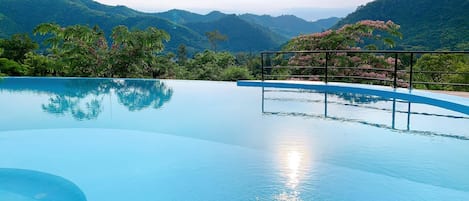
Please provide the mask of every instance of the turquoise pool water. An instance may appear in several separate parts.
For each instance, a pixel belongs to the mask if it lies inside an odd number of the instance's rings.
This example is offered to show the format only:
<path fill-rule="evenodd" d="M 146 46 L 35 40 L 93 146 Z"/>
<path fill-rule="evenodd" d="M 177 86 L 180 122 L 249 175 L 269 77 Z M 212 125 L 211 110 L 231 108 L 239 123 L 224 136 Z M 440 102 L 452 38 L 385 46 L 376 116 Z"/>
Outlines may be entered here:
<path fill-rule="evenodd" d="M 106 79 L 4 78 L 0 83 L 0 200 L 44 200 L 95 201 L 202 200 L 324 200 L 328 201 L 397 200 L 469 200 L 469 115 L 422 103 L 410 103 L 404 100 L 348 92 L 266 87 L 242 87 L 229 82 L 158 80 Z M 51 188 L 37 188 L 45 183 Z"/>

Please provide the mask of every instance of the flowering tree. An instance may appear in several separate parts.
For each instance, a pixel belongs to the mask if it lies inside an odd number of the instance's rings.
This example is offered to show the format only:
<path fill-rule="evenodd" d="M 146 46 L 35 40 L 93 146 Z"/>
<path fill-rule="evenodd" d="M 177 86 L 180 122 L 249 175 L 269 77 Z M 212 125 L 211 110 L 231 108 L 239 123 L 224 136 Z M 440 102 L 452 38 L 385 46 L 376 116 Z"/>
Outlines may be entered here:
<path fill-rule="evenodd" d="M 402 37 L 402 34 L 398 31 L 400 26 L 390 21 L 385 22 L 381 21 L 364 20 L 353 24 L 348 24 L 337 30 L 328 30 L 320 33 L 316 33 L 305 35 L 301 35 L 291 40 L 284 49 L 289 50 L 293 50 L 297 51 L 306 50 L 310 51 L 315 50 L 359 50 L 358 44 L 363 43 L 365 39 L 371 39 L 381 41 L 390 47 L 394 47 L 395 45 L 394 41 L 388 37 L 383 37 L 378 34 L 374 34 L 375 31 L 381 31 L 396 37 Z"/>
<path fill-rule="evenodd" d="M 305 35 L 301 35 L 292 39 L 285 47 L 284 50 L 289 51 L 308 51 L 331 50 L 360 50 L 359 45 L 371 40 L 382 42 L 389 47 L 394 48 L 395 44 L 391 37 L 403 37 L 399 30 L 400 26 L 390 21 L 385 22 L 381 21 L 364 20 L 356 23 L 346 25 L 337 30 L 328 30 L 320 33 L 316 33 Z M 389 80 L 393 75 L 391 69 L 396 63 L 401 66 L 401 60 L 385 55 L 380 55 L 360 53 L 346 53 L 338 52 L 336 53 L 329 53 L 327 56 L 328 66 L 337 67 L 330 69 L 329 73 L 336 78 L 343 80 L 353 77 L 358 78 L 370 78 L 370 80 Z M 288 65 L 293 66 L 325 66 L 326 62 L 326 55 L 323 53 L 298 53 L 288 58 Z M 323 74 L 323 69 L 306 69 L 299 69 L 291 73 L 298 74 L 306 74 L 310 75 Z M 366 49 L 376 49 L 375 45 L 367 45 Z M 383 35 L 376 33 L 383 33 L 388 37 L 383 37 Z M 314 77 L 309 80 L 320 80 Z M 376 71 L 374 69 L 385 69 Z M 400 85 L 405 87 L 405 84 Z"/>

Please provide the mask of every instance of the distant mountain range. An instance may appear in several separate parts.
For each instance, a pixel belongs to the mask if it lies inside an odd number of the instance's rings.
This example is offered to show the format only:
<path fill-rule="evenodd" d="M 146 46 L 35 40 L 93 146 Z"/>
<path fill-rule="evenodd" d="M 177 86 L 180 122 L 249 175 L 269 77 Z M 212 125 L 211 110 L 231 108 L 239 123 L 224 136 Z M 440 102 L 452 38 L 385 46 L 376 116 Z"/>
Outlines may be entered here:
<path fill-rule="evenodd" d="M 457 50 L 469 50 L 469 0 L 376 0 L 359 8 L 340 21 L 335 27 L 335 29 L 345 24 L 354 23 L 358 21 L 368 19 L 385 21 L 390 20 L 402 26 L 400 30 L 403 34 L 403 40 L 396 40 L 399 49 L 407 49 L 430 50 L 442 49 Z"/>
<path fill-rule="evenodd" d="M 325 19 L 312 22 L 290 15 L 274 17 L 266 15 L 257 15 L 249 14 L 237 15 L 227 14 L 216 11 L 203 15 L 181 10 L 171 10 L 159 13 L 144 13 L 122 6 L 107 6 L 91 0 L 0 0 L 0 37 L 7 37 L 15 33 L 30 33 L 39 23 L 54 22 L 64 26 L 79 24 L 98 25 L 109 35 L 113 27 L 123 24 L 133 29 L 143 29 L 149 26 L 153 26 L 164 30 L 170 34 L 171 39 L 166 45 L 166 50 L 176 52 L 179 45 L 184 44 L 191 54 L 211 47 L 205 35 L 206 32 L 217 30 L 228 37 L 228 41 L 218 43 L 218 50 L 255 52 L 265 50 L 279 50 L 282 44 L 297 35 L 324 31 L 330 28 L 338 28 L 345 24 L 353 23 L 365 19 L 386 21 L 391 20 L 400 25 L 403 36 L 403 40 L 396 40 L 397 48 L 402 49 L 434 50 L 438 49 L 469 50 L 469 0 L 376 0 L 360 7 L 354 12 L 342 19 L 334 18 Z"/>
<path fill-rule="evenodd" d="M 228 37 L 229 40 L 219 43 L 219 49 L 236 52 L 243 51 L 257 52 L 262 50 L 277 49 L 292 37 L 302 34 L 322 31 L 331 27 L 341 19 L 333 18 L 310 22 L 291 15 L 275 17 L 265 15 L 261 16 L 252 14 L 232 15 L 215 11 L 206 15 L 202 15 L 182 10 L 172 10 L 160 13 L 144 13 L 122 6 L 107 6 L 91 0 L 0 0 L 0 37 L 5 37 L 17 33 L 30 33 L 39 23 L 54 22 L 64 26 L 79 24 L 86 24 L 91 26 L 98 25 L 109 35 L 113 27 L 120 25 L 125 25 L 131 28 L 143 29 L 149 26 L 153 26 L 164 30 L 170 34 L 171 40 L 166 45 L 166 50 L 175 52 L 180 44 L 186 45 L 187 49 L 192 52 L 208 49 L 210 45 L 205 35 L 206 32 L 217 30 Z"/>

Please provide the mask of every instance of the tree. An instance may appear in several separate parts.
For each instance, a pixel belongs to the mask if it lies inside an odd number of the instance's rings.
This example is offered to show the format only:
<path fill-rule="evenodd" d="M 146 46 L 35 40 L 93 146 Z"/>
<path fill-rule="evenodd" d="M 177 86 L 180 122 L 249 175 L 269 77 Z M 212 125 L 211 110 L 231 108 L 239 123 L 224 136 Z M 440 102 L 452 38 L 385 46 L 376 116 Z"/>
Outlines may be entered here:
<path fill-rule="evenodd" d="M 390 21 L 386 22 L 382 21 L 363 20 L 354 24 L 347 24 L 337 30 L 328 30 L 324 32 L 298 36 L 289 41 L 283 50 L 292 51 L 306 51 L 329 50 L 360 50 L 359 45 L 364 43 L 365 40 L 374 40 L 382 42 L 390 47 L 394 47 L 395 43 L 391 37 L 403 37 L 399 30 L 400 26 Z M 385 82 L 384 80 L 392 78 L 393 75 L 390 70 L 394 65 L 395 58 L 384 55 L 377 56 L 373 54 L 368 54 L 362 53 L 358 54 L 352 53 L 329 53 L 327 56 L 323 53 L 299 53 L 290 57 L 287 64 L 278 64 L 281 65 L 307 66 L 324 66 L 327 60 L 328 66 L 345 67 L 341 69 L 334 69 L 327 71 L 332 75 L 339 77 L 340 81 L 353 81 L 353 77 L 372 78 L 364 81 L 368 83 Z M 314 75 L 323 74 L 323 69 L 303 69 L 293 70 L 292 74 Z M 375 72 L 367 69 L 373 68 L 383 68 L 388 70 Z M 408 85 L 399 79 L 400 86 L 405 87 Z M 370 49 L 376 49 L 376 46 L 366 46 Z M 376 34 L 378 31 L 388 37 L 382 37 L 384 35 Z M 401 66 L 401 60 L 397 60 L 399 67 Z M 372 81 L 374 80 L 382 80 L 380 81 Z"/>
<path fill-rule="evenodd" d="M 42 35 L 49 35 L 49 38 L 45 39 L 45 43 L 50 46 L 49 50 L 52 54 L 51 58 L 58 60 L 63 64 L 63 69 L 56 69 L 64 75 L 75 76 L 103 76 L 107 64 L 106 60 L 108 48 L 106 39 L 104 33 L 100 28 L 96 26 L 92 28 L 82 25 L 77 25 L 65 27 L 63 28 L 56 24 L 48 23 L 44 24 L 41 24 L 35 28 L 34 33 Z"/>
<path fill-rule="evenodd" d="M 150 69 L 149 65 L 154 58 L 156 54 L 161 52 L 164 48 L 163 41 L 167 41 L 171 38 L 167 33 L 154 27 L 150 27 L 145 30 L 129 31 L 127 27 L 123 26 L 118 26 L 113 29 L 112 36 L 113 41 L 110 53 L 111 66 L 113 66 L 113 70 L 111 75 L 115 75 L 122 77 L 141 75 L 144 68 Z"/>
<path fill-rule="evenodd" d="M 415 74 L 414 81 L 428 83 L 451 83 L 455 84 L 460 83 L 465 84 L 469 83 L 469 56 L 465 55 L 449 54 L 431 55 L 433 54 L 425 54 L 418 59 L 414 68 Z M 438 90 L 458 90 L 469 91 L 469 87 L 465 86 L 459 86 L 431 84 L 416 84 L 415 87 L 420 88 Z"/>
<path fill-rule="evenodd" d="M 26 54 L 26 58 L 24 60 L 24 65 L 29 66 L 28 73 L 26 74 L 33 76 L 48 76 L 55 75 L 56 71 L 56 67 L 60 64 L 58 64 L 47 56 L 42 55 L 30 52 Z"/>
<path fill-rule="evenodd" d="M 238 66 L 232 66 L 234 67 L 229 67 L 223 70 L 223 71 L 221 74 L 221 79 L 225 81 L 229 81 L 246 80 L 252 79 L 252 76 L 247 68 Z"/>
<path fill-rule="evenodd" d="M 223 41 L 225 41 L 229 38 L 225 35 L 221 34 L 218 30 L 213 30 L 215 31 L 207 32 L 205 34 L 206 36 L 210 44 L 211 44 L 212 50 L 216 51 L 217 49 L 217 43 Z"/>
<path fill-rule="evenodd" d="M 57 69 L 60 75 L 73 76 L 86 76 L 131 77 L 142 76 L 147 73 L 153 71 L 152 65 L 154 65 L 156 54 L 161 52 L 164 48 L 163 41 L 169 41 L 169 35 L 164 31 L 151 27 L 144 30 L 129 31 L 127 27 L 123 26 L 118 26 L 114 28 L 111 36 L 112 40 L 112 44 L 109 48 L 104 32 L 97 26 L 90 28 L 89 26 L 79 25 L 64 27 L 52 23 L 40 24 L 35 28 L 34 33 L 49 36 L 44 42 L 49 46 L 50 58 L 53 58 L 57 64 L 61 64 L 61 68 Z"/>
<path fill-rule="evenodd" d="M 380 41 L 389 46 L 394 48 L 395 44 L 391 37 L 383 37 L 378 34 L 373 34 L 376 30 L 384 32 L 391 36 L 402 37 L 402 34 L 399 32 L 400 26 L 390 21 L 385 22 L 381 21 L 364 20 L 353 24 L 347 24 L 337 30 L 328 30 L 323 32 L 306 35 L 301 35 L 290 40 L 284 49 L 289 50 L 349 50 L 358 48 L 358 44 L 363 43 L 365 39 L 370 39 Z"/>
<path fill-rule="evenodd" d="M 3 49 L 3 53 L 1 54 L 0 55 L 5 58 L 12 60 L 19 63 L 22 63 L 25 57 L 26 53 L 30 52 L 37 49 L 39 47 L 37 43 L 33 42 L 31 38 L 26 34 L 13 34 L 10 39 L 0 39 L 0 49 Z"/>
<path fill-rule="evenodd" d="M 21 76 L 26 75 L 27 71 L 27 67 L 23 65 L 12 60 L 10 60 L 6 58 L 0 58 L 0 74 L 3 74 L 15 76 Z"/>
<path fill-rule="evenodd" d="M 180 44 L 178 47 L 177 57 L 177 61 L 179 65 L 184 65 L 187 61 L 187 50 L 185 45 L 184 44 Z"/>

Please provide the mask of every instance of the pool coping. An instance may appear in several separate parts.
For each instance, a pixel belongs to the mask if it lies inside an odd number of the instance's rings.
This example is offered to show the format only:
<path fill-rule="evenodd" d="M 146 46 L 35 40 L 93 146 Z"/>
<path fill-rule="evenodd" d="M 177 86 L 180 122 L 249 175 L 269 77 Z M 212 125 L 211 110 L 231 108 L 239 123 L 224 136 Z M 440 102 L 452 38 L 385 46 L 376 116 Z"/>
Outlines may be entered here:
<path fill-rule="evenodd" d="M 284 88 L 297 88 L 315 90 L 335 92 L 347 92 L 372 95 L 388 98 L 393 98 L 406 100 L 417 103 L 423 103 L 459 112 L 464 114 L 469 115 L 469 98 L 461 97 L 452 95 L 436 93 L 432 92 L 415 89 L 396 88 L 381 86 L 361 84 L 343 83 L 331 82 L 327 83 L 314 81 L 300 81 L 278 80 L 260 81 L 262 80 L 237 80 L 237 86 L 246 87 L 261 87 Z"/>

